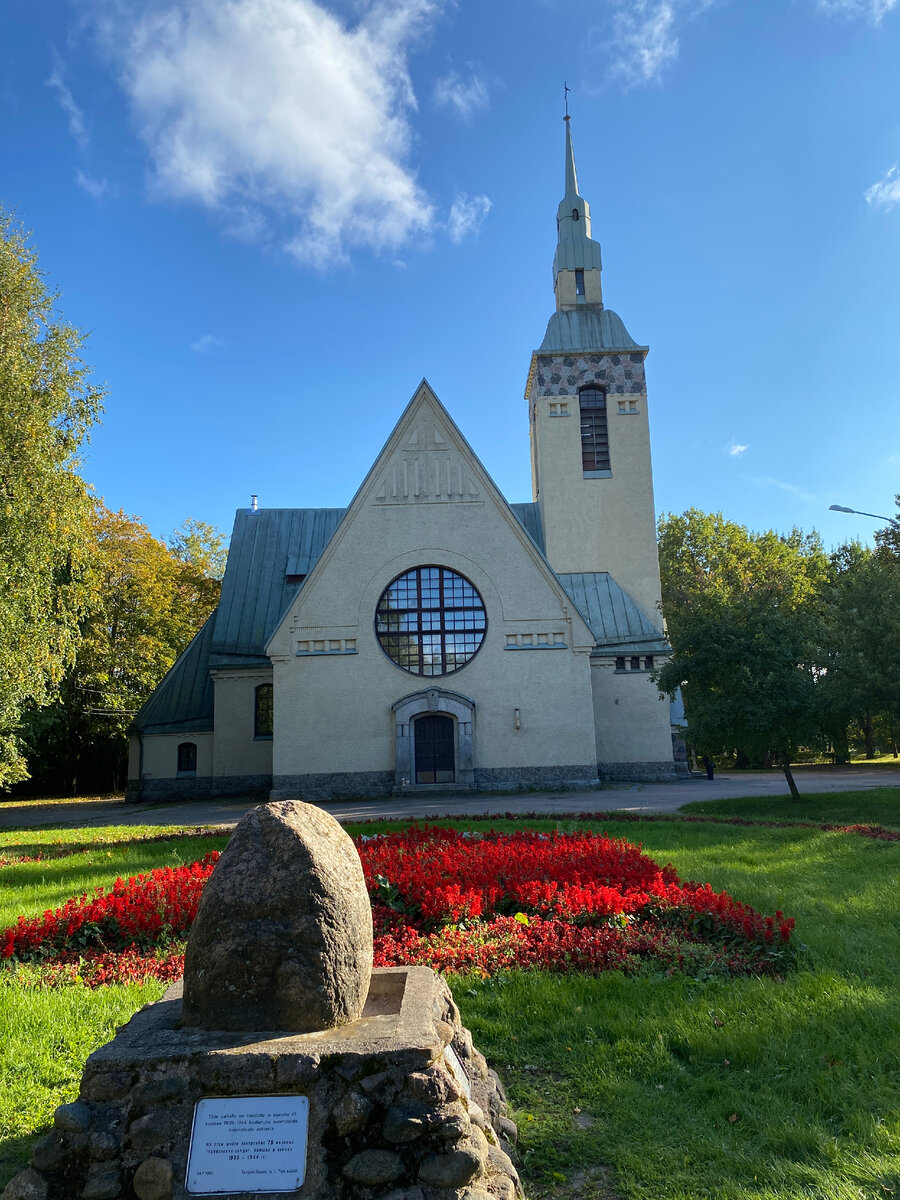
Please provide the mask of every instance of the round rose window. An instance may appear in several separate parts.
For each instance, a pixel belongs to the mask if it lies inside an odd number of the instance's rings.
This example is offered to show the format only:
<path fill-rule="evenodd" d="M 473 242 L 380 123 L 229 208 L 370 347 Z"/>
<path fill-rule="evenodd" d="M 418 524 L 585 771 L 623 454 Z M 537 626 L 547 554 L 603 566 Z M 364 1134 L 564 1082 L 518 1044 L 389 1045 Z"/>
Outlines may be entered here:
<path fill-rule="evenodd" d="M 436 566 L 424 566 L 406 572 L 392 581 L 382 594 L 377 607 L 375 627 L 377 636 L 383 650 L 396 665 L 413 674 L 424 676 L 439 676 L 449 674 L 464 666 L 477 652 L 482 643 L 486 629 L 486 614 L 482 599 L 473 585 L 465 578 L 452 570 Z"/>

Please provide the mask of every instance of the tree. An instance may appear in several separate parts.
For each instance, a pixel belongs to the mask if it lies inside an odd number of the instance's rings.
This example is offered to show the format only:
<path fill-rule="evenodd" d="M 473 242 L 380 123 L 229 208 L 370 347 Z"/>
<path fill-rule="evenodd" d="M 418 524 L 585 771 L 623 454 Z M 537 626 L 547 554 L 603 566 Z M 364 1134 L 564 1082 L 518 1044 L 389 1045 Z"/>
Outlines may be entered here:
<path fill-rule="evenodd" d="M 893 554 L 896 558 L 900 560 L 900 493 L 894 496 L 898 514 L 892 520 L 891 524 L 875 532 L 876 543 L 880 550 Z"/>
<path fill-rule="evenodd" d="M 22 710 L 50 703 L 77 649 L 81 622 L 92 602 L 91 573 L 96 552 L 91 541 L 91 496 L 77 469 L 79 448 L 101 411 L 102 390 L 89 382 L 89 370 L 80 357 L 84 336 L 60 318 L 55 309 L 57 295 L 48 290 L 25 234 L 10 215 L 0 212 L 0 533 L 0 790 L 28 775 L 21 745 Z"/>
<path fill-rule="evenodd" d="M 660 520 L 659 535 L 663 605 L 674 656 L 654 674 L 661 691 L 671 694 L 681 686 L 691 740 L 704 753 L 715 754 L 738 749 L 751 756 L 772 755 L 781 765 L 793 797 L 799 796 L 789 765 L 799 746 L 816 737 L 816 665 L 820 619 L 819 594 L 828 564 L 816 534 L 806 536 L 796 529 L 784 537 L 771 531 L 757 535 L 719 515 L 692 509 L 680 516 L 669 514 Z"/>
<path fill-rule="evenodd" d="M 206 572 L 219 569 L 224 538 L 211 526 L 189 521 L 181 528 L 195 540 L 179 550 L 152 536 L 142 521 L 97 504 L 92 518 L 98 553 L 94 586 L 97 602 L 82 622 L 80 645 L 54 704 L 31 717 L 31 770 L 41 783 L 74 792 L 85 786 L 102 790 L 118 788 L 126 747 L 125 732 L 133 716 L 204 623 L 219 601 L 220 581 Z"/>
<path fill-rule="evenodd" d="M 883 540 L 875 552 L 855 542 L 840 547 L 831 557 L 824 615 L 824 632 L 820 682 L 822 718 L 840 759 L 848 753 L 847 727 L 854 722 L 861 730 L 867 757 L 875 757 L 875 723 L 892 730 L 900 717 L 900 693 L 896 682 L 900 676 L 900 559 Z"/>
<path fill-rule="evenodd" d="M 168 545 L 175 557 L 184 562 L 192 564 L 207 579 L 221 581 L 225 571 L 228 551 L 226 536 L 213 525 L 187 518 L 168 540 Z"/>

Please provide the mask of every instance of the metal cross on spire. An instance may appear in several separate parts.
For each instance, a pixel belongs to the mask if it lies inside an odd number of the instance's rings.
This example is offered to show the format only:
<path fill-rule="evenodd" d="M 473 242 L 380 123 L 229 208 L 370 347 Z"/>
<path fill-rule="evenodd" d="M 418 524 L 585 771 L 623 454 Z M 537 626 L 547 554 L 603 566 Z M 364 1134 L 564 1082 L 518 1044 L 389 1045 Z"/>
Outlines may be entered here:
<path fill-rule="evenodd" d="M 569 120 L 568 105 L 568 95 L 571 90 L 568 86 L 564 80 L 564 86 L 565 120 Z"/>

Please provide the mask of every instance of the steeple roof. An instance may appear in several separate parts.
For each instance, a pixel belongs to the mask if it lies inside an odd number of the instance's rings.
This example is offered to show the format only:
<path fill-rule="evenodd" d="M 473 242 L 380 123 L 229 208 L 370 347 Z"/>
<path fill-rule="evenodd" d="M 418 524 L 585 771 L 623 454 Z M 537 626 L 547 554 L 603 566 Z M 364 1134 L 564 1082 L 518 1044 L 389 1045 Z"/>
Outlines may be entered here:
<path fill-rule="evenodd" d="M 601 246 L 591 238 L 590 204 L 579 194 L 570 119 L 567 115 L 565 142 L 565 194 L 558 207 L 557 219 L 558 243 L 553 265 L 554 287 L 560 270 L 601 270 Z"/>
<path fill-rule="evenodd" d="M 566 150 L 565 177 L 566 197 L 578 197 L 578 187 L 570 125 L 570 118 L 568 114 L 564 119 L 566 124 Z"/>

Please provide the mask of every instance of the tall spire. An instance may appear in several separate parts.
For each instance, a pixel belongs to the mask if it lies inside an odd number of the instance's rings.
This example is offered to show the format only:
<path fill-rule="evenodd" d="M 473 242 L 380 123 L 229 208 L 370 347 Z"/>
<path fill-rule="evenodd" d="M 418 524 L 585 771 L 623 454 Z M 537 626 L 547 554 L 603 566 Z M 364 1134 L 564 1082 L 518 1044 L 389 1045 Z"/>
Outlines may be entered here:
<path fill-rule="evenodd" d="M 570 125 L 570 118 L 567 114 L 564 118 L 566 125 L 565 174 L 565 189 L 566 197 L 579 195 Z"/>
<path fill-rule="evenodd" d="M 568 112 L 565 117 L 565 194 L 558 207 L 557 219 L 558 243 L 553 266 L 554 289 L 558 311 L 588 305 L 602 308 L 600 280 L 601 252 L 599 244 L 591 238 L 590 204 L 579 193 L 570 121 Z"/>

